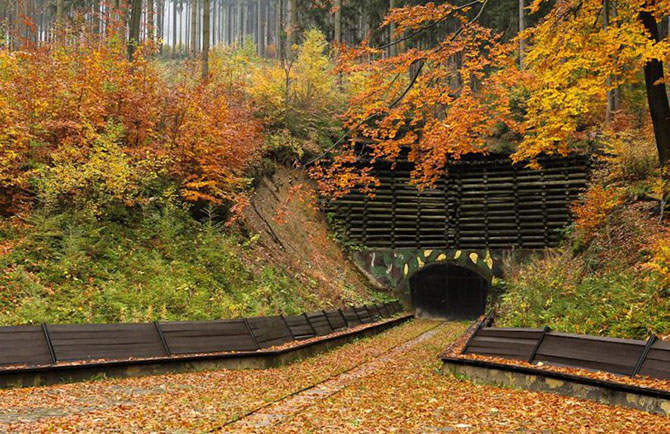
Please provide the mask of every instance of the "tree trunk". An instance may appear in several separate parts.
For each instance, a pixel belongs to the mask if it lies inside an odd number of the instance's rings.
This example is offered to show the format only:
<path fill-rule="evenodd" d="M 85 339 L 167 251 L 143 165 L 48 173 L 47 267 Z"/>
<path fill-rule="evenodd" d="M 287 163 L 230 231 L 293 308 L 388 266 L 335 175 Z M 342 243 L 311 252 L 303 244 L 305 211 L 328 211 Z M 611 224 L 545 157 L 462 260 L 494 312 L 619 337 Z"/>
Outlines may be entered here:
<path fill-rule="evenodd" d="M 335 34 L 334 38 L 337 43 L 342 43 L 342 13 L 341 15 L 342 9 L 342 0 L 335 0 L 335 6 L 334 29 Z M 390 1 L 393 2 L 393 0 Z"/>
<path fill-rule="evenodd" d="M 285 47 L 286 35 L 284 27 L 284 0 L 277 0 L 276 13 L 276 52 L 277 58 L 281 61 L 285 60 Z"/>
<path fill-rule="evenodd" d="M 519 34 L 525 31 L 525 4 L 524 0 L 519 0 Z M 519 65 L 521 70 L 524 66 L 525 46 L 525 41 L 523 38 L 519 38 Z"/>
<path fill-rule="evenodd" d="M 394 39 L 395 31 L 396 27 L 395 22 L 391 22 L 389 26 L 389 43 L 392 43 Z M 396 55 L 397 53 L 397 44 L 393 44 L 389 46 L 389 50 L 388 54 L 392 57 Z M 389 3 L 389 11 L 396 8 L 396 1 L 394 0 L 390 0 Z"/>
<path fill-rule="evenodd" d="M 199 5 L 198 0 L 192 0 L 191 3 L 190 31 L 191 47 L 190 46 L 191 55 L 195 57 L 198 49 L 197 21 L 198 11 Z"/>
<path fill-rule="evenodd" d="M 64 0 L 57 0 L 56 7 L 56 22 L 58 26 L 62 26 L 63 22 L 64 14 Z"/>
<path fill-rule="evenodd" d="M 663 81 L 664 75 L 662 62 L 656 59 L 646 62 L 644 69 L 644 73 L 649 109 L 653 125 L 656 143 L 660 162 L 662 167 L 666 165 L 670 156 L 670 107 L 667 96 L 665 83 Z M 652 39 L 656 42 L 660 41 L 658 26 L 655 18 L 649 11 L 642 11 L 639 15 L 640 20 Z"/>
<path fill-rule="evenodd" d="M 615 95 L 614 91 L 610 88 L 612 84 L 612 75 L 608 75 L 606 79 L 607 94 L 606 97 L 607 101 L 605 121 L 608 125 L 612 121 L 613 113 L 615 109 Z M 603 0 L 603 29 L 606 33 L 609 27 L 610 9 L 610 0 Z"/>
<path fill-rule="evenodd" d="M 100 4 L 100 0 L 94 0 L 92 5 L 93 13 L 92 19 L 93 21 L 93 28 L 92 30 L 95 35 L 99 35 L 101 30 Z"/>
<path fill-rule="evenodd" d="M 293 47 L 297 42 L 297 0 L 288 0 L 288 22 L 287 29 L 288 35 L 287 40 L 288 44 L 287 51 L 288 49 L 289 58 L 293 57 Z"/>
<path fill-rule="evenodd" d="M 148 0 L 147 21 L 147 32 L 148 38 L 152 43 L 155 39 L 155 32 L 154 17 L 155 13 L 154 8 L 154 0 Z"/>
<path fill-rule="evenodd" d="M 230 46 L 234 45 L 233 44 L 233 0 L 228 0 L 227 15 L 227 44 Z"/>
<path fill-rule="evenodd" d="M 173 8 L 172 13 L 173 17 L 172 28 L 172 37 L 173 41 L 172 52 L 172 57 L 175 57 L 177 48 L 177 0 L 172 0 L 172 6 Z"/>
<path fill-rule="evenodd" d="M 262 0 L 257 0 L 257 8 L 256 25 L 257 45 L 258 55 L 263 57 L 264 53 L 264 42 L 263 38 L 264 34 L 263 29 L 263 5 Z"/>
<path fill-rule="evenodd" d="M 210 35 L 210 0 L 203 0 L 203 7 L 202 30 L 202 78 L 205 82 L 208 78 L 209 74 L 209 57 Z"/>
<path fill-rule="evenodd" d="M 132 0 L 132 6 L 130 23 L 128 45 L 128 58 L 131 62 L 134 54 L 139 43 L 140 33 L 140 28 L 142 12 L 142 8 L 143 4 L 142 0 Z"/>

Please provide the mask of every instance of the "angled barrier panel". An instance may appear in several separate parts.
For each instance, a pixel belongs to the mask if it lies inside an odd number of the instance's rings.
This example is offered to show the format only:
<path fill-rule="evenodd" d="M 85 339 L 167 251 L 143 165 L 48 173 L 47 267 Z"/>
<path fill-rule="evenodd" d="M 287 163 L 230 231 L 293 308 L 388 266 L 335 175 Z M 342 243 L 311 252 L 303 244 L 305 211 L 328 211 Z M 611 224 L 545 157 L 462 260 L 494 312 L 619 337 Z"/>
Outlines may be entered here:
<path fill-rule="evenodd" d="M 0 327 L 0 366 L 25 366 L 48 365 L 64 362 L 95 360 L 117 360 L 163 358 L 174 355 L 239 351 L 252 351 L 277 346 L 293 340 L 308 339 L 392 316 L 397 304 L 380 304 L 337 310 L 311 312 L 297 316 L 278 316 L 199 322 L 161 322 L 134 324 L 82 324 Z M 652 363 L 656 354 L 663 354 L 654 349 L 648 363 Z"/>
<path fill-rule="evenodd" d="M 378 303 L 375 305 L 382 318 L 388 318 L 392 316 L 392 313 L 390 313 L 386 306 L 386 304 L 382 303 Z"/>
<path fill-rule="evenodd" d="M 329 322 L 326 316 L 323 311 L 307 313 L 306 316 L 318 336 L 326 335 L 334 331 Z"/>
<path fill-rule="evenodd" d="M 292 334 L 283 318 L 280 316 L 271 316 L 269 317 L 259 317 L 249 318 L 246 320 L 253 336 L 258 344 L 259 348 L 266 348 L 281 345 L 292 340 Z"/>
<path fill-rule="evenodd" d="M 363 306 L 364 307 L 358 307 L 354 308 L 355 312 L 358 316 L 360 320 L 361 323 L 366 324 L 374 322 L 374 321 L 369 312 L 367 308 Z"/>
<path fill-rule="evenodd" d="M 309 339 L 315 337 L 316 334 L 305 315 L 298 315 L 294 316 L 287 316 L 283 318 L 290 331 L 295 340 L 300 340 Z"/>
<path fill-rule="evenodd" d="M 42 327 L 36 326 L 12 326 L 8 327 L 0 327 L 0 367 L 14 365 L 44 365 L 53 363 L 52 359 L 47 341 Z"/>
<path fill-rule="evenodd" d="M 664 341 L 656 340 L 647 354 L 645 359 L 642 364 L 639 374 L 662 379 L 670 379 L 670 342 Z"/>
<path fill-rule="evenodd" d="M 323 311 L 332 329 L 336 331 L 342 330 L 347 328 L 346 322 L 343 316 L 339 310 L 331 310 L 327 311 Z"/>
<path fill-rule="evenodd" d="M 373 304 L 369 304 L 371 305 L 365 305 L 365 307 L 368 311 L 373 321 L 377 321 L 381 320 L 382 316 L 381 312 L 378 310 L 377 305 Z"/>
<path fill-rule="evenodd" d="M 344 317 L 348 327 L 352 327 L 357 326 L 362 324 L 362 323 L 359 317 L 356 312 L 356 308 L 350 308 L 346 309 L 342 309 L 341 311 Z"/>
<path fill-rule="evenodd" d="M 535 360 L 561 365 L 573 366 L 583 368 L 601 370 L 629 376 L 634 369 L 646 342 L 637 340 L 610 338 L 564 333 L 553 333 L 547 333 L 537 352 Z"/>
<path fill-rule="evenodd" d="M 166 343 L 172 354 L 188 354 L 231 351 L 255 351 L 259 348 L 244 320 L 229 320 L 194 322 L 170 322 L 160 323 L 160 327 L 163 333 Z"/>
<path fill-rule="evenodd" d="M 543 333 L 543 329 L 519 328 L 497 328 L 481 327 L 468 343 L 465 354 L 478 354 L 505 358 L 525 360 L 529 359 Z"/>
<path fill-rule="evenodd" d="M 48 325 L 48 332 L 57 361 L 68 361 L 102 359 L 119 359 L 163 357 L 167 355 L 159 334 L 153 322 L 145 324 L 87 324 L 65 325 Z"/>

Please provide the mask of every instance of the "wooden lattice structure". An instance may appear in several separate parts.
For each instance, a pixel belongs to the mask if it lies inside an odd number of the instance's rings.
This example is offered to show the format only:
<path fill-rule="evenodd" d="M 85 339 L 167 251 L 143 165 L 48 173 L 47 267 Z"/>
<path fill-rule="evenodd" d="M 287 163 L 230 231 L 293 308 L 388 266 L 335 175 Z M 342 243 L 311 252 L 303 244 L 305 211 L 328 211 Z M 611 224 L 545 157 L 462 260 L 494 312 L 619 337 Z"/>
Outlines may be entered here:
<path fill-rule="evenodd" d="M 515 164 L 505 155 L 474 155 L 449 163 L 447 175 L 438 180 L 432 189 L 419 190 L 409 182 L 413 165 L 403 160 L 394 166 L 387 162 L 376 162 L 373 167 L 373 173 L 381 183 L 372 196 L 356 190 L 326 206 L 333 229 L 347 240 L 368 248 L 425 248 L 448 249 L 516 248 L 537 249 L 556 246 L 561 237 L 561 232 L 571 221 L 571 205 L 585 188 L 589 170 L 589 159 L 583 156 L 545 158 L 540 160 L 541 169 L 531 170 L 527 164 Z"/>

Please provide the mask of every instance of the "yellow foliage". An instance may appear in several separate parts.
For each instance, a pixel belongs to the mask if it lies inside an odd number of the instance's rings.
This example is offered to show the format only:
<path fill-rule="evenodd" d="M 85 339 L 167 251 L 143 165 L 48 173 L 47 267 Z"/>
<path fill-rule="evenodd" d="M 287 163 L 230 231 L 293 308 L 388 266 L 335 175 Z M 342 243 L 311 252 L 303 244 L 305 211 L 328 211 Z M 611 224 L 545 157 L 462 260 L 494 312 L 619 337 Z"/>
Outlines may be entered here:
<path fill-rule="evenodd" d="M 650 261 L 645 264 L 645 267 L 658 273 L 661 277 L 662 281 L 662 285 L 665 290 L 670 289 L 670 236 L 667 235 L 660 238 L 653 247 L 653 255 Z"/>
<path fill-rule="evenodd" d="M 529 91 L 530 96 L 526 104 L 526 116 L 521 128 L 524 138 L 515 157 L 518 161 L 535 157 L 540 154 L 566 154 L 574 148 L 594 139 L 600 131 L 605 115 L 607 92 L 625 84 L 639 83 L 642 77 L 639 73 L 646 62 L 652 59 L 665 59 L 670 53 L 670 42 L 667 38 L 656 44 L 647 35 L 638 17 L 641 3 L 637 1 L 617 1 L 617 15 L 611 18 L 609 27 L 605 30 L 601 24 L 602 0 L 568 0 L 563 2 L 558 2 L 540 24 L 526 31 L 521 37 L 525 38 L 530 46 L 524 58 L 526 78 L 523 83 Z M 545 0 L 536 0 L 531 8 L 536 11 Z"/>
<path fill-rule="evenodd" d="M 334 64 L 329 56 L 327 39 L 320 31 L 313 29 L 306 32 L 303 44 L 296 47 L 292 59 L 284 62 L 258 62 L 252 70 L 249 85 L 249 91 L 267 125 L 277 129 L 288 129 L 294 135 L 302 139 L 306 139 L 313 143 L 322 144 L 326 142 L 326 137 L 338 129 L 336 114 L 342 111 L 344 100 L 343 92 L 338 88 L 337 78 L 334 72 Z"/>

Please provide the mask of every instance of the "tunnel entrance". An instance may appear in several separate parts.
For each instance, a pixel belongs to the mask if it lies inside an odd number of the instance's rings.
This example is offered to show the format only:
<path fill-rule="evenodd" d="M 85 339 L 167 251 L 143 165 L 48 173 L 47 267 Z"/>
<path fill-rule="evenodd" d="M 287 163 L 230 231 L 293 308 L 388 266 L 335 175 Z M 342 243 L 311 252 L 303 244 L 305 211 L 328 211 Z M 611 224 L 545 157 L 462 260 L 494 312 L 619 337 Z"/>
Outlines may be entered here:
<path fill-rule="evenodd" d="M 420 270 L 410 278 L 410 286 L 412 306 L 417 317 L 453 319 L 470 319 L 478 317 L 485 312 L 486 302 L 489 285 L 488 281 L 479 274 L 464 267 L 452 264 L 436 264 Z"/>

